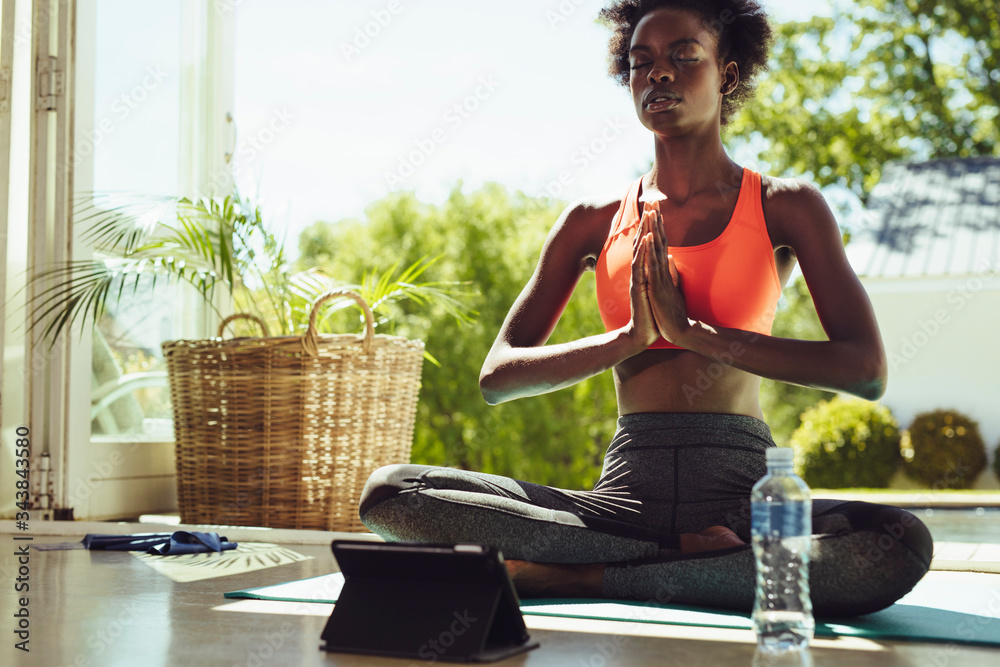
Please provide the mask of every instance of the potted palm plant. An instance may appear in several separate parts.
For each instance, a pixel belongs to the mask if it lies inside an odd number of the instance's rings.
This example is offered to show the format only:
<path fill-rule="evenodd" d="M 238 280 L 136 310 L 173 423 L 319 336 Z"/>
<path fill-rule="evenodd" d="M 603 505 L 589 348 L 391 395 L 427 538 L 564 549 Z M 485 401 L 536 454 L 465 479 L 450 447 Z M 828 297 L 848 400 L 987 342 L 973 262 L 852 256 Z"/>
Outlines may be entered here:
<path fill-rule="evenodd" d="M 77 211 L 77 220 L 87 225 L 85 235 L 98 257 L 50 267 L 31 278 L 37 284 L 30 305 L 30 324 L 50 340 L 71 329 L 98 321 L 108 306 L 135 295 L 144 277 L 190 284 L 222 321 L 216 338 L 163 342 L 173 408 L 179 506 L 183 522 L 343 530 L 362 529 L 355 507 L 367 474 L 382 464 L 408 461 L 424 350 L 422 341 L 378 333 L 392 327 L 404 301 L 420 307 L 442 307 L 462 321 L 473 315 L 460 301 L 464 293 L 458 284 L 421 280 L 433 260 L 424 259 L 400 270 L 399 265 L 366 273 L 358 283 L 344 284 L 314 269 L 292 271 L 281 240 L 265 225 L 260 207 L 238 193 L 224 197 L 194 199 L 88 195 Z M 359 307 L 364 319 L 364 334 L 333 334 L 334 312 Z M 223 338 L 225 326 L 238 317 L 256 321 L 261 337 Z M 238 314 L 222 320 L 219 292 Z"/>

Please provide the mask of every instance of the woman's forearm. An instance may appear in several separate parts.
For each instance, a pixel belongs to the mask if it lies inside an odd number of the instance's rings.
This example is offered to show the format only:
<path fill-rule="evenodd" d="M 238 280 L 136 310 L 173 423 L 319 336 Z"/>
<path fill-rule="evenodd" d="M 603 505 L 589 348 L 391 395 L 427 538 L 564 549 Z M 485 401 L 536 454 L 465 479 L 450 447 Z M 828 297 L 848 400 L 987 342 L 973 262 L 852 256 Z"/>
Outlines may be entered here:
<path fill-rule="evenodd" d="M 869 400 L 876 400 L 884 394 L 887 381 L 887 364 L 883 348 L 879 341 L 818 341 L 787 339 L 736 329 L 710 326 L 697 322 L 677 344 L 715 360 L 719 363 L 775 380 L 823 390 L 845 392 Z"/>
<path fill-rule="evenodd" d="M 485 400 L 492 405 L 519 398 L 547 393 L 570 386 L 607 370 L 644 349 L 644 344 L 626 327 L 567 343 L 527 347 L 512 347 L 498 341 L 487 357 L 480 376 L 480 387 Z"/>

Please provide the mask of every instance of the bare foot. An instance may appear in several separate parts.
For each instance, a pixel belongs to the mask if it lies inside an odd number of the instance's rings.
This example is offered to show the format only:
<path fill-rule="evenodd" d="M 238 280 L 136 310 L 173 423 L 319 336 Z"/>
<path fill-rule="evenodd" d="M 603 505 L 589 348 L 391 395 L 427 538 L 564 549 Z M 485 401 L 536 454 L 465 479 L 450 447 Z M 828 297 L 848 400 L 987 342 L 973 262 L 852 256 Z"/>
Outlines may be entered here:
<path fill-rule="evenodd" d="M 602 581 L 605 564 L 601 563 L 589 564 L 566 564 L 536 563 L 519 560 L 506 560 L 505 562 L 519 596 L 526 598 L 545 597 L 603 597 Z"/>
<path fill-rule="evenodd" d="M 746 544 L 731 530 L 723 526 L 712 526 L 699 533 L 685 533 L 680 535 L 680 545 L 682 553 L 692 553 L 717 550 L 740 546 Z"/>
<path fill-rule="evenodd" d="M 602 579 L 606 564 L 569 564 L 537 563 L 520 560 L 506 560 L 505 563 L 519 596 L 525 598 L 548 597 L 603 597 Z M 712 526 L 699 533 L 680 534 L 681 553 L 692 553 L 724 549 L 746 544 L 731 530 L 722 526 Z"/>

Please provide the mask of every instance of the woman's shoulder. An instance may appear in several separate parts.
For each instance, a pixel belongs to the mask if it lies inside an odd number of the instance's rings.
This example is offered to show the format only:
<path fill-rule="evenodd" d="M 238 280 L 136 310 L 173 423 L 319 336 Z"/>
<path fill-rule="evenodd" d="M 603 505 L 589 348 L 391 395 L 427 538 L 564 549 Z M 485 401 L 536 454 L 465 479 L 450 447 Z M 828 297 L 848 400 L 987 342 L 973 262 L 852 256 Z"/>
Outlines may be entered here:
<path fill-rule="evenodd" d="M 569 203 L 564 210 L 564 215 L 572 215 L 582 220 L 604 219 L 609 212 L 613 217 L 627 196 L 628 185 L 619 191 L 606 191 L 602 193 L 591 194 L 577 199 Z"/>
<path fill-rule="evenodd" d="M 573 246 L 574 254 L 583 258 L 588 267 L 592 267 L 601 251 L 609 234 L 616 215 L 627 195 L 627 185 L 622 192 L 608 192 L 594 194 L 579 198 L 567 204 L 562 213 L 550 232 L 550 242 Z"/>
<path fill-rule="evenodd" d="M 832 212 L 819 189 L 813 184 L 801 178 L 781 178 L 765 175 L 761 175 L 761 200 L 764 216 L 770 235 L 777 245 L 787 245 L 794 246 L 794 239 L 804 232 L 817 231 L 824 228 L 836 228 L 837 224 Z"/>
<path fill-rule="evenodd" d="M 817 187 L 811 183 L 801 178 L 782 178 L 761 174 L 761 194 L 764 205 L 770 204 L 774 207 L 780 208 L 806 206 L 813 204 L 817 201 L 823 201 L 822 195 Z"/>

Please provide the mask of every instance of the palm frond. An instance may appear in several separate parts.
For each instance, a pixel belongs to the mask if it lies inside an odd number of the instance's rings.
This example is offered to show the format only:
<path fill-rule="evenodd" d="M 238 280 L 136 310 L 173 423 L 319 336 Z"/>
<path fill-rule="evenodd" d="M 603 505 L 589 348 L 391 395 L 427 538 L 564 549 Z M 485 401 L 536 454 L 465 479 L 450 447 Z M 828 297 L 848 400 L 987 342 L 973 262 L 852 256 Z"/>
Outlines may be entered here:
<path fill-rule="evenodd" d="M 88 225 L 82 237 L 99 252 L 126 255 L 155 236 L 163 221 L 172 219 L 177 205 L 177 199 L 160 196 L 143 196 L 125 193 L 83 193 L 78 197 L 74 210 L 75 222 Z"/>
<path fill-rule="evenodd" d="M 423 307 L 433 304 L 444 307 L 447 313 L 460 322 L 468 322 L 479 313 L 465 306 L 459 297 L 472 296 L 471 292 L 459 288 L 471 283 L 438 281 L 426 282 L 415 282 L 427 269 L 440 259 L 440 256 L 428 260 L 425 256 L 405 269 L 398 277 L 392 278 L 399 263 L 380 273 L 373 271 L 367 274 L 359 287 L 374 311 L 382 312 L 388 309 L 391 305 L 405 301 L 412 301 Z"/>
<path fill-rule="evenodd" d="M 360 283 L 341 283 L 317 281 L 314 273 L 305 272 L 312 282 L 302 280 L 312 288 L 307 290 L 298 289 L 295 301 L 304 317 L 300 322 L 304 327 L 308 320 L 308 309 L 312 301 L 323 291 L 335 288 L 348 289 L 357 293 L 368 303 L 375 316 L 377 327 L 393 319 L 392 306 L 409 300 L 423 308 L 438 306 L 445 308 L 446 312 L 460 322 L 470 322 L 478 313 L 465 305 L 460 297 L 470 296 L 470 292 L 465 288 L 469 283 L 443 281 L 425 282 L 411 282 L 424 273 L 439 257 L 429 260 L 425 256 L 404 269 L 397 275 L 399 262 L 382 271 L 373 270 L 364 274 Z M 332 302 L 325 307 L 321 322 L 327 320 L 334 312 L 357 306 L 353 301 L 346 298 Z"/>
<path fill-rule="evenodd" d="M 195 287 L 212 310 L 216 310 L 212 299 L 219 284 L 224 285 L 237 308 L 263 318 L 275 334 L 302 333 L 307 325 L 313 303 L 324 293 L 337 287 L 354 290 L 372 306 L 376 326 L 383 330 L 400 315 L 399 306 L 408 302 L 422 308 L 439 307 L 462 323 L 479 314 L 464 305 L 462 298 L 470 295 L 465 283 L 423 280 L 424 273 L 440 259 L 423 257 L 400 271 L 398 262 L 387 270 L 366 272 L 358 284 L 338 282 L 317 269 L 289 275 L 283 241 L 265 225 L 260 205 L 236 192 L 228 196 L 196 199 L 139 195 L 128 193 L 81 193 L 74 211 L 76 221 L 87 226 L 82 236 L 98 251 L 109 258 L 61 263 L 33 276 L 29 282 L 29 329 L 42 328 L 42 336 L 53 342 L 62 332 L 82 323 L 98 321 L 108 306 L 136 296 L 147 276 L 154 288 L 158 281 L 187 283 Z M 333 314 L 357 305 L 347 298 L 325 305 L 319 324 L 322 332 Z M 431 363 L 439 363 L 426 354 Z"/>
<path fill-rule="evenodd" d="M 142 278 L 146 276 L 166 277 L 170 281 L 186 282 L 192 285 L 205 295 L 214 289 L 217 278 L 213 272 L 188 267 L 184 259 L 172 257 L 135 257 L 127 259 L 115 258 L 99 260 L 85 260 L 66 262 L 35 274 L 29 284 L 43 287 L 30 295 L 27 306 L 30 312 L 28 331 L 42 327 L 42 338 L 52 343 L 65 330 L 73 328 L 78 320 L 98 322 L 109 304 L 118 305 L 122 299 L 134 296 L 140 289 Z"/>

